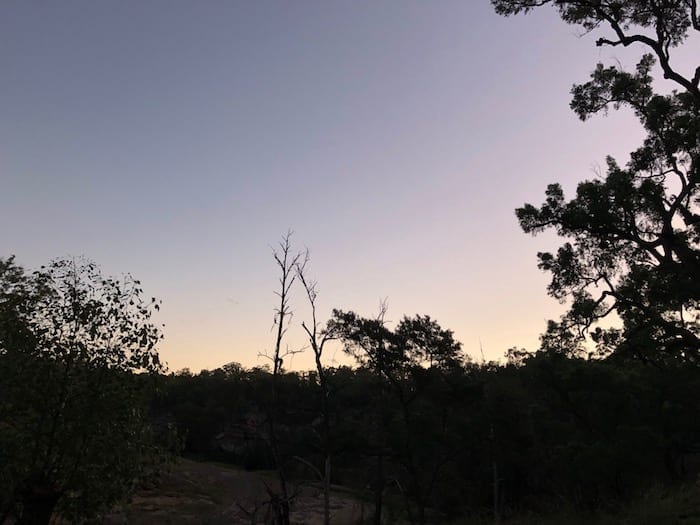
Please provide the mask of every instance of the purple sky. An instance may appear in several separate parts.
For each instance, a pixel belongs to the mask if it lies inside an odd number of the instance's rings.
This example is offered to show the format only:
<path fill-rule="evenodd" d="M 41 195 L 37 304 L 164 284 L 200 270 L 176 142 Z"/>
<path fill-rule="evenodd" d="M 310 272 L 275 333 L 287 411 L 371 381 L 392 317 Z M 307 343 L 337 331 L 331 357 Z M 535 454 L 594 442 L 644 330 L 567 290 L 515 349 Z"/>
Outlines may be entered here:
<path fill-rule="evenodd" d="M 559 180 L 570 194 L 579 180 L 594 177 L 609 152 L 623 161 L 642 135 L 633 117 L 625 112 L 581 123 L 568 108 L 570 85 L 585 80 L 597 61 L 617 59 L 631 69 L 639 51 L 595 49 L 593 36 L 578 38 L 579 29 L 563 24 L 550 9 L 510 20 L 495 16 L 487 0 L 373 2 L 95 1 L 49 2 L 6 0 L 0 9 L 0 208 L 2 257 L 15 253 L 19 263 L 32 268 L 60 255 L 86 255 L 110 274 L 129 272 L 143 281 L 146 293 L 164 300 L 158 320 L 166 325 L 161 354 L 172 368 L 213 368 L 234 360 L 249 366 L 265 363 L 257 354 L 272 346 L 273 293 L 278 277 L 270 249 L 290 227 L 297 246 L 311 248 L 311 275 L 319 281 L 321 318 L 325 319 L 333 307 L 374 315 L 381 298 L 389 298 L 389 320 L 398 321 L 403 314 L 427 314 L 454 331 L 468 353 L 478 360 L 480 340 L 487 359 L 497 359 L 512 345 L 534 350 L 546 319 L 558 316 L 563 307 L 545 295 L 547 277 L 536 268 L 535 252 L 557 246 L 554 236 L 531 237 L 520 232 L 513 209 L 526 202 L 541 203 L 546 185 Z M 294 297 L 297 322 L 309 316 L 300 294 Z M 302 342 L 299 325 L 290 327 L 290 346 Z M 293 367 L 311 367 L 311 357 L 297 356 Z"/>

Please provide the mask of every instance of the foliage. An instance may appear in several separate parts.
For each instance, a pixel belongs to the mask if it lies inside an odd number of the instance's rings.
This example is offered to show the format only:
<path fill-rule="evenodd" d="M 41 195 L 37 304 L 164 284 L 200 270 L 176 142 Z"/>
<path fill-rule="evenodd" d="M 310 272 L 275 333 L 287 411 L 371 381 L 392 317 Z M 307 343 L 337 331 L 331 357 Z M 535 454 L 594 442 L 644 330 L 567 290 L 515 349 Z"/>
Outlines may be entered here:
<path fill-rule="evenodd" d="M 605 178 L 579 183 L 575 197 L 567 202 L 559 183 L 548 186 L 545 201 L 540 207 L 527 204 L 516 211 L 523 231 L 534 234 L 550 228 L 568 240 L 554 253 L 539 253 L 539 267 L 553 274 L 548 293 L 559 299 L 571 299 L 570 309 L 561 322 L 549 325 L 553 333 L 576 329 L 579 336 L 613 311 L 622 319 L 622 328 L 608 330 L 597 328 L 591 333 L 600 353 L 606 355 L 612 351 L 645 359 L 661 360 L 676 359 L 697 362 L 700 355 L 700 89 L 700 66 L 688 76 L 674 68 L 671 62 L 672 49 L 686 42 L 690 31 L 700 31 L 696 0 L 628 0 L 624 1 L 590 0 L 491 0 L 497 12 L 508 16 L 550 4 L 556 8 L 564 21 L 594 32 L 606 27 L 613 35 L 597 38 L 597 46 L 640 46 L 646 50 L 633 72 L 623 71 L 620 65 L 606 66 L 598 64 L 588 82 L 573 87 L 571 107 L 583 121 L 610 108 L 630 107 L 646 131 L 644 143 L 632 153 L 625 167 L 608 157 Z M 664 77 L 674 82 L 677 90 L 663 94 L 654 91 L 652 72 L 657 63 Z"/>
<path fill-rule="evenodd" d="M 121 280 L 103 277 L 93 263 L 82 260 L 57 260 L 28 276 L 11 258 L 0 262 L 0 446 L 0 502 L 5 513 L 18 513 L 22 522 L 43 522 L 48 520 L 55 507 L 63 517 L 74 521 L 95 515 L 125 495 L 136 480 L 162 458 L 147 421 L 149 382 L 147 376 L 134 376 L 135 372 L 156 373 L 162 370 L 155 347 L 161 333 L 150 321 L 152 307 L 158 307 L 156 300 L 143 301 L 140 283 L 128 276 Z"/>
<path fill-rule="evenodd" d="M 292 488 L 299 479 L 317 478 L 320 467 L 313 472 L 304 466 L 322 465 L 330 449 L 333 459 L 332 483 L 347 485 L 373 501 L 375 521 L 397 514 L 413 524 L 444 523 L 469 515 L 477 521 L 494 512 L 501 518 L 530 515 L 539 517 L 569 512 L 614 514 L 653 487 L 695 480 L 700 466 L 700 408 L 693 393 L 700 389 L 700 370 L 675 361 L 658 368 L 617 356 L 600 361 L 573 357 L 565 350 L 578 341 L 566 337 L 550 338 L 550 349 L 531 355 L 512 349 L 509 364 L 475 364 L 465 360 L 449 332 L 427 317 L 404 318 L 392 329 L 379 317 L 370 320 L 351 312 L 335 311 L 325 333 L 333 333 L 358 360 L 359 368 L 325 368 L 328 391 L 328 437 L 323 437 L 317 372 L 279 374 L 277 420 L 280 451 Z M 249 466 L 271 467 L 276 464 L 258 444 L 267 442 L 265 417 L 256 419 L 269 401 L 270 370 L 233 368 L 164 378 L 166 395 L 158 410 L 172 418 L 187 436 L 198 436 L 198 457 L 230 461 Z M 430 362 L 427 356 L 451 357 Z M 232 436 L 225 444 L 218 436 Z M 223 456 L 223 449 L 235 451 Z"/>
<path fill-rule="evenodd" d="M 410 367 L 426 365 L 431 368 L 447 369 L 458 366 L 463 360 L 461 344 L 455 340 L 452 330 L 442 329 L 436 321 L 427 316 L 417 315 L 413 318 L 406 316 L 399 322 L 393 331 L 387 328 L 383 320 L 383 312 L 376 318 L 363 318 L 352 312 L 334 310 L 333 317 L 329 323 L 329 329 L 344 343 L 346 352 L 354 357 L 359 364 L 370 368 L 386 376 L 391 377 Z"/>
<path fill-rule="evenodd" d="M 381 487 L 383 513 L 390 507 L 412 523 L 448 522 L 461 516 L 482 516 L 493 511 L 493 462 L 497 463 L 498 504 L 501 517 L 531 514 L 541 516 L 576 510 L 580 513 L 616 511 L 654 487 L 695 480 L 700 466 L 700 407 L 694 393 L 700 389 L 700 370 L 678 364 L 660 369 L 633 361 L 572 359 L 559 354 L 541 352 L 522 359 L 517 365 L 469 364 L 449 369 L 412 367 L 392 382 L 368 367 L 327 369 L 330 402 L 330 440 L 334 462 L 332 482 L 346 486 L 373 500 Z M 171 417 L 188 439 L 196 431 L 199 444 L 196 457 L 265 468 L 274 465 L 256 438 L 268 429 L 263 418 L 250 425 L 262 411 L 259 394 L 269 388 L 270 372 L 254 368 L 233 374 L 215 371 L 188 376 L 174 375 L 162 377 L 165 394 L 157 410 Z M 321 433 L 317 377 L 312 373 L 285 373 L 280 376 L 279 444 L 285 458 L 298 457 L 313 465 L 322 465 L 325 452 L 317 436 Z M 289 462 L 290 487 L 299 479 L 318 478 L 300 462 Z M 377 485 L 377 458 L 382 454 L 382 485 Z M 216 436 L 233 436 L 228 445 Z"/>
<path fill-rule="evenodd" d="M 452 331 L 443 329 L 428 316 L 404 317 L 392 331 L 383 323 L 387 305 L 382 304 L 380 315 L 373 319 L 363 318 L 352 312 L 335 311 L 328 327 L 343 343 L 347 352 L 376 375 L 374 391 L 377 403 L 370 411 L 371 418 L 369 448 L 376 461 L 373 488 L 375 502 L 374 523 L 382 523 L 383 496 L 388 479 L 384 470 L 395 461 L 397 469 L 396 481 L 405 500 L 406 512 L 413 522 L 425 523 L 427 503 L 436 486 L 437 476 L 450 460 L 451 456 L 446 450 L 436 456 L 434 452 L 429 450 L 447 429 L 444 409 L 438 413 L 443 419 L 430 417 L 436 414 L 433 407 L 425 407 L 423 396 L 433 394 L 427 387 L 430 383 L 422 366 L 427 364 L 429 372 L 444 372 L 456 368 L 462 363 L 461 344 L 454 340 Z M 398 457 L 387 457 L 385 450 L 389 447 L 398 451 Z M 397 417 L 391 417 L 391 405 L 396 407 Z M 441 427 L 443 432 L 430 432 Z"/>

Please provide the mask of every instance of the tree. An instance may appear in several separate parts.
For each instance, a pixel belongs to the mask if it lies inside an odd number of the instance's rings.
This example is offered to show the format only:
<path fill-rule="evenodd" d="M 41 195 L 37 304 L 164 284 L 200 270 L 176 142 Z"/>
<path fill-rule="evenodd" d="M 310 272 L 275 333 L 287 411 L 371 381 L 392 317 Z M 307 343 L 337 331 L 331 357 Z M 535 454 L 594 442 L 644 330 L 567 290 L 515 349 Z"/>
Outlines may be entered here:
<path fill-rule="evenodd" d="M 551 3 L 565 22 L 582 26 L 588 33 L 606 28 L 610 33 L 597 39 L 596 46 L 636 46 L 646 50 L 633 72 L 624 71 L 620 66 L 598 64 L 587 83 L 573 86 L 571 107 L 582 120 L 624 106 L 633 110 L 647 133 L 643 144 L 632 153 L 625 167 L 608 157 L 605 178 L 579 183 L 575 197 L 567 202 L 560 184 L 549 185 L 542 206 L 527 204 L 515 212 L 524 231 L 535 234 L 551 228 L 567 240 L 555 253 L 538 253 L 539 267 L 553 274 L 548 290 L 551 296 L 572 301 L 560 323 L 550 323 L 550 332 L 560 341 L 562 332 L 575 331 L 579 336 L 590 333 L 602 354 L 614 352 L 647 360 L 678 359 L 697 363 L 700 358 L 700 88 L 700 66 L 687 75 L 675 68 L 670 57 L 673 49 L 685 42 L 691 31 L 700 31 L 697 0 L 491 0 L 497 12 L 504 15 L 523 13 Z M 665 95 L 654 91 L 652 71 L 657 62 L 664 77 L 674 83 L 677 89 Z M 614 312 L 621 318 L 621 328 L 603 330 L 595 323 Z"/>
<path fill-rule="evenodd" d="M 391 452 L 399 465 L 404 483 L 398 483 L 406 502 L 406 511 L 411 523 L 425 524 L 427 518 L 426 510 L 441 470 L 452 458 L 444 453 L 445 447 L 436 447 L 445 428 L 440 429 L 440 423 L 430 402 L 431 390 L 442 382 L 441 373 L 451 370 L 460 370 L 459 366 L 462 362 L 461 344 L 454 340 L 452 331 L 443 329 L 428 316 L 404 317 L 392 331 L 385 324 L 386 304 L 382 302 L 379 315 L 374 319 L 363 318 L 352 312 L 334 311 L 334 316 L 329 325 L 337 337 L 344 343 L 345 351 L 375 374 L 377 382 L 374 454 L 376 458 L 376 473 L 374 487 L 375 504 L 374 523 L 381 523 L 384 492 L 387 478 L 386 461 Z M 397 419 L 391 412 L 389 405 L 395 403 Z"/>
<path fill-rule="evenodd" d="M 386 481 L 385 466 L 385 457 L 387 453 L 387 432 L 386 382 L 393 370 L 399 367 L 403 358 L 390 343 L 392 332 L 386 327 L 384 319 L 387 309 L 386 302 L 381 302 L 379 314 L 373 319 L 362 318 L 352 311 L 346 312 L 334 309 L 332 318 L 327 325 L 343 343 L 345 352 L 354 357 L 358 363 L 372 371 L 376 379 L 376 403 L 372 412 L 371 435 L 368 440 L 370 447 L 370 455 L 375 457 L 375 471 L 371 485 L 374 497 L 374 510 L 372 522 L 377 525 L 382 524 L 382 516 Z"/>
<path fill-rule="evenodd" d="M 280 287 L 275 293 L 279 300 L 279 306 L 275 308 L 274 325 L 276 329 L 275 345 L 272 354 L 262 354 L 272 361 L 271 390 L 271 405 L 266 407 L 269 444 L 279 483 L 279 493 L 268 486 L 269 502 L 269 508 L 275 515 L 275 523 L 282 525 L 289 525 L 291 496 L 289 490 L 287 477 L 284 468 L 284 463 L 280 449 L 280 440 L 278 422 L 281 410 L 279 391 L 279 380 L 283 370 L 284 358 L 299 351 L 282 348 L 282 346 L 292 314 L 291 307 L 289 303 L 291 289 L 298 275 L 298 266 L 302 256 L 301 252 L 293 253 L 291 241 L 292 231 L 288 231 L 282 238 L 277 249 L 273 249 L 273 257 L 280 271 L 279 283 Z"/>
<path fill-rule="evenodd" d="M 160 306 L 155 299 L 143 300 L 140 282 L 127 275 L 123 280 L 103 277 L 95 264 L 85 260 L 59 259 L 29 275 L 11 259 L 0 260 L 0 445 L 0 521 L 14 513 L 20 523 L 47 523 L 55 510 L 64 518 L 74 521 L 94 516 L 120 499 L 133 487 L 134 481 L 159 460 L 160 454 L 147 421 L 147 381 L 144 375 L 162 370 L 156 349 L 162 333 L 150 320 L 152 309 Z"/>
<path fill-rule="evenodd" d="M 303 261 L 298 261 L 296 266 L 297 274 L 306 294 L 311 310 L 311 320 L 309 325 L 302 321 L 302 327 L 308 337 L 309 345 L 313 353 L 318 380 L 322 427 L 321 446 L 324 457 L 324 465 L 322 474 L 324 499 L 324 525 L 330 525 L 331 520 L 330 505 L 330 490 L 332 459 L 330 399 L 330 391 L 325 367 L 323 363 L 323 352 L 327 343 L 335 339 L 333 324 L 329 322 L 326 329 L 320 328 L 317 318 L 317 299 L 318 295 L 317 284 L 306 275 L 306 268 L 309 261 L 309 255 L 308 250 Z"/>
<path fill-rule="evenodd" d="M 453 331 L 442 329 L 437 322 L 426 315 L 417 315 L 413 318 L 404 317 L 397 327 L 395 333 L 411 363 L 418 365 L 426 365 L 430 368 L 448 369 L 457 367 L 462 363 L 461 343 L 455 340 Z"/>

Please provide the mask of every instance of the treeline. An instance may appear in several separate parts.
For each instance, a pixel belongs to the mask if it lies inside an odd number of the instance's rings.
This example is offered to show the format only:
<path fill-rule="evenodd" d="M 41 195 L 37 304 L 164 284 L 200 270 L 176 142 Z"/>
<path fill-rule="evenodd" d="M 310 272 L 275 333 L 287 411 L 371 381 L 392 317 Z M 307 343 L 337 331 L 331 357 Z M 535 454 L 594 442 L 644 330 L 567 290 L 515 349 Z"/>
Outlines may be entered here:
<path fill-rule="evenodd" d="M 700 449 L 700 370 L 670 363 L 660 367 L 629 360 L 589 360 L 548 352 L 526 355 L 511 352 L 508 364 L 456 364 L 427 367 L 411 362 L 390 376 L 370 366 L 330 368 L 326 370 L 330 397 L 330 441 L 333 460 L 332 483 L 351 487 L 370 501 L 384 506 L 384 513 L 399 513 L 412 523 L 441 522 L 466 515 L 495 513 L 498 518 L 528 512 L 549 514 L 563 507 L 587 511 L 616 508 L 655 486 L 694 480 L 698 472 L 697 453 Z M 278 406 L 271 407 L 270 372 L 262 368 L 245 369 L 235 364 L 194 375 L 186 372 L 162 376 L 161 394 L 153 410 L 158 419 L 175 425 L 183 438 L 184 453 L 195 458 L 229 462 L 251 469 L 272 469 L 276 466 L 269 450 L 266 413 L 275 410 L 281 460 L 288 476 L 298 479 L 315 479 L 323 472 L 324 451 L 321 426 L 321 393 L 317 373 L 284 372 L 279 378 Z"/>

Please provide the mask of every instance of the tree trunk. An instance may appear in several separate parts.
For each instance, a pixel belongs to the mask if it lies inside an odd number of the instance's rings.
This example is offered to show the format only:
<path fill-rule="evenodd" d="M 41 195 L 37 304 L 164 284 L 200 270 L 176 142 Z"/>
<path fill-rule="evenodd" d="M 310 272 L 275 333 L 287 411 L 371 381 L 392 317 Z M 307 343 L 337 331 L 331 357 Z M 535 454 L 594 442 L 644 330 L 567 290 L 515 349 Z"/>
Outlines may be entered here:
<path fill-rule="evenodd" d="M 330 512 L 330 489 L 331 467 L 331 458 L 330 454 L 327 454 L 325 459 L 324 474 L 324 481 L 323 485 L 324 489 L 324 525 L 330 525 L 331 521 Z"/>
<path fill-rule="evenodd" d="M 375 491 L 375 504 L 374 517 L 373 519 L 374 525 L 381 525 L 382 517 L 383 496 L 384 486 L 384 459 L 383 450 L 380 450 L 377 456 L 376 475 L 374 491 Z"/>

